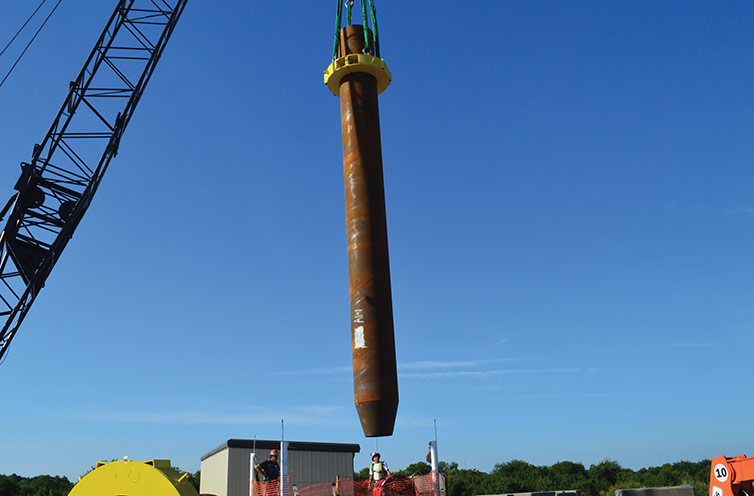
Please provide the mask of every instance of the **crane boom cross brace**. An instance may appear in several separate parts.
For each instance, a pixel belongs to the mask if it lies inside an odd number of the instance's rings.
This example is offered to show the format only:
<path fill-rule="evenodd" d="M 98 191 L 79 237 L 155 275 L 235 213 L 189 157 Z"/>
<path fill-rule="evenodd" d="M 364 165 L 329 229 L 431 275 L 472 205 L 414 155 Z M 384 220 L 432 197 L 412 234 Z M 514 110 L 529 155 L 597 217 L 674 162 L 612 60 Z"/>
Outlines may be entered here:
<path fill-rule="evenodd" d="M 5 354 L 21 323 L 90 204 L 110 161 L 117 153 L 123 133 L 188 0 L 175 0 L 172 5 L 164 1 L 158 3 L 146 0 L 118 0 L 113 12 L 77 78 L 69 84 L 68 94 L 41 143 L 34 146 L 31 163 L 22 163 L 21 175 L 15 186 L 16 192 L 0 212 L 0 219 L 8 217 L 0 236 L 0 317 L 5 319 L 0 332 L 0 361 Z"/>

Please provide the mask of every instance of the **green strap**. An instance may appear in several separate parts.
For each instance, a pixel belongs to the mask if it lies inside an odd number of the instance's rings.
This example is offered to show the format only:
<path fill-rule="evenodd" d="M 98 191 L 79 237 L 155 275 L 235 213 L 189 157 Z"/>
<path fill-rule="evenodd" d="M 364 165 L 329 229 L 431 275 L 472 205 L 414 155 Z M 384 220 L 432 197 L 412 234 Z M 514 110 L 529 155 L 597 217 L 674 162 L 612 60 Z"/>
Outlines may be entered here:
<path fill-rule="evenodd" d="M 364 53 L 369 53 L 379 58 L 380 56 L 376 9 L 374 0 L 361 0 L 365 43 Z M 333 56 L 333 60 L 337 59 L 342 19 L 343 4 L 344 0 L 337 0 L 335 33 L 334 37 Z M 352 19 L 352 8 L 355 0 L 345 0 L 346 8 L 346 17 L 347 25 L 351 25 Z M 371 17 L 373 36 L 369 36 L 368 18 Z"/>
<path fill-rule="evenodd" d="M 374 42 L 374 55 L 378 58 L 380 58 L 379 46 L 379 42 L 377 22 L 376 9 L 374 4 L 374 0 L 369 0 L 371 13 L 372 26 L 373 30 Z"/>
<path fill-rule="evenodd" d="M 340 34 L 342 13 L 342 6 L 343 0 L 337 0 L 336 17 L 336 22 L 334 40 L 333 54 L 332 56 L 333 60 L 337 59 L 338 46 Z M 350 13 L 349 16 L 350 19 Z"/>
<path fill-rule="evenodd" d="M 362 0 L 363 25 L 364 32 L 365 46 L 363 52 L 366 53 L 371 53 L 371 45 L 369 36 L 368 19 L 368 14 L 367 9 L 366 0 Z"/>

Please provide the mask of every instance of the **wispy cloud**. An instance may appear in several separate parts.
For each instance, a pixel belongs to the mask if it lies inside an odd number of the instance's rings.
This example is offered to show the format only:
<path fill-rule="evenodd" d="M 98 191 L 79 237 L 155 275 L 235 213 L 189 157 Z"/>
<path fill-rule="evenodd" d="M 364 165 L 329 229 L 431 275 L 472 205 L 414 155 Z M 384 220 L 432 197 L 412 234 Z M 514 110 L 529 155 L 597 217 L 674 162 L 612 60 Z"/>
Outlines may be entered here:
<path fill-rule="evenodd" d="M 524 357 L 513 357 L 511 358 L 490 359 L 482 360 L 440 360 L 408 362 L 398 364 L 398 370 L 416 370 L 439 369 L 464 368 L 470 368 L 481 367 L 487 365 L 527 360 L 531 359 Z M 267 375 L 286 376 L 317 375 L 346 375 L 352 372 L 351 367 L 330 367 L 328 368 L 316 368 L 268 372 Z"/>
<path fill-rule="evenodd" d="M 724 213 L 734 215 L 743 215 L 754 216 L 754 207 L 740 207 L 736 208 L 727 208 L 723 210 Z"/>
<path fill-rule="evenodd" d="M 553 394 L 546 394 L 533 394 L 512 396 L 511 399 L 520 400 L 556 400 L 577 399 L 600 398 L 607 398 L 612 397 L 606 393 L 593 393 Z"/>
<path fill-rule="evenodd" d="M 421 429 L 426 432 L 426 429 L 433 424 L 433 418 L 428 416 L 429 417 L 423 417 L 414 415 L 406 414 L 399 414 L 396 419 L 396 427 L 402 428 Z"/>
<path fill-rule="evenodd" d="M 510 375 L 539 374 L 583 373 L 591 371 L 578 368 L 545 368 L 541 369 L 506 369 L 484 370 L 441 371 L 421 373 L 399 373 L 399 377 L 416 378 L 438 378 L 461 377 L 468 377 L 481 378 L 493 376 Z"/>
<path fill-rule="evenodd" d="M 684 208 L 719 216 L 723 215 L 732 216 L 754 216 L 754 207 L 723 207 L 711 205 L 707 203 L 685 204 L 681 202 L 673 201 L 665 205 L 666 208 Z"/>
<path fill-rule="evenodd" d="M 670 343 L 672 344 L 667 344 L 661 347 L 668 348 L 705 348 L 713 346 L 709 343 Z"/>
<path fill-rule="evenodd" d="M 70 414 L 71 419 L 107 423 L 146 424 L 210 425 L 219 425 L 264 424 L 277 423 L 282 419 L 288 424 L 301 425 L 340 424 L 337 414 L 341 413 L 342 408 L 316 405 L 287 411 L 283 411 L 268 409 L 255 409 L 244 412 L 234 413 L 203 411 L 166 411 L 156 412 L 134 411 L 105 411 Z M 346 423 L 345 417 L 341 422 Z"/>
<path fill-rule="evenodd" d="M 349 367 L 331 367 L 329 368 L 314 368 L 310 369 L 288 370 L 272 372 L 268 372 L 268 375 L 297 376 L 300 375 L 334 375 L 350 373 L 353 370 Z"/>
<path fill-rule="evenodd" d="M 486 365 L 526 360 L 529 358 L 521 357 L 514 357 L 512 358 L 491 359 L 481 360 L 467 360 L 445 361 L 419 361 L 400 364 L 398 366 L 399 370 L 408 369 L 408 370 L 423 369 L 463 368 L 474 367 L 478 367 Z"/>
<path fill-rule="evenodd" d="M 465 360 L 427 360 L 402 363 L 398 365 L 398 374 L 400 378 L 417 378 L 422 379 L 445 378 L 481 378 L 511 375 L 551 374 L 572 374 L 593 372 L 595 369 L 566 368 L 488 368 L 492 366 L 507 363 L 526 361 L 534 359 L 529 357 L 511 357 L 509 358 Z M 268 373 L 272 375 L 294 376 L 307 375 L 349 375 L 353 371 L 348 367 L 334 367 L 330 368 L 322 368 L 291 370 Z"/>

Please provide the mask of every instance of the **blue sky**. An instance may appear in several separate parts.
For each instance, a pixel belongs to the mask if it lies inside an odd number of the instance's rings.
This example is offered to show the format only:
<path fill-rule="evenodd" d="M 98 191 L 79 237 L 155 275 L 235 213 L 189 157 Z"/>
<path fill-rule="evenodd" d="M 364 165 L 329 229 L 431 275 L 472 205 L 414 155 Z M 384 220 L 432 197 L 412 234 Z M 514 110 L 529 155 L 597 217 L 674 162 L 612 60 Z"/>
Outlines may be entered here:
<path fill-rule="evenodd" d="M 569 459 L 589 465 L 610 457 L 631 468 L 751 452 L 752 386 L 750 367 L 754 336 L 754 180 L 752 173 L 754 4 L 742 1 L 716 2 L 377 2 L 382 50 L 395 81 L 380 100 L 400 395 L 395 435 L 378 443 L 392 469 L 422 460 L 436 418 L 441 459 L 488 471 L 497 463 L 517 458 L 541 465 Z M 276 439 L 284 419 L 287 439 L 362 444 L 354 466 L 363 467 L 376 441 L 364 438 L 353 407 L 339 104 L 320 80 L 331 54 L 334 17 L 332 2 L 204 2 L 190 1 L 95 199 L 1 365 L 0 473 L 81 475 L 98 460 L 167 458 L 186 470 L 198 470 L 200 456 L 229 438 Z M 10 196 L 20 168 L 44 134 L 115 2 L 65 1 L 0 92 L 0 184 Z M 33 9 L 25 1 L 0 4 L 0 40 L 8 40 Z M 3 73 L 16 57 L 9 53 L 0 58 Z"/>

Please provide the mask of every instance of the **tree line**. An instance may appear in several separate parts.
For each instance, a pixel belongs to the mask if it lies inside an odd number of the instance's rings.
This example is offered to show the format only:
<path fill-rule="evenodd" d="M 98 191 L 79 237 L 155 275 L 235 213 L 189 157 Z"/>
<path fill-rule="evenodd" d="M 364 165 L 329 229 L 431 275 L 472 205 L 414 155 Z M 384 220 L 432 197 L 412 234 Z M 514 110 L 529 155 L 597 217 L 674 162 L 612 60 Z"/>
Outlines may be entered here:
<path fill-rule="evenodd" d="M 63 476 L 53 476 L 45 475 L 27 478 L 13 474 L 11 475 L 0 475 L 0 496 L 67 496 L 75 484 Z M 200 472 L 198 471 L 193 473 L 189 473 L 189 480 L 199 493 Z M 171 467 L 181 473 L 187 473 L 176 467 Z"/>
<path fill-rule="evenodd" d="M 585 496 L 613 496 L 617 489 L 692 485 L 696 496 L 707 496 L 709 491 L 710 459 L 696 462 L 682 461 L 657 467 L 642 468 L 636 471 L 622 467 L 615 460 L 605 460 L 586 468 L 583 464 L 565 461 L 548 466 L 536 466 L 520 460 L 514 460 L 496 464 L 491 472 L 460 468 L 456 462 L 438 462 L 439 470 L 446 475 L 448 496 L 471 496 L 561 490 L 581 490 Z M 417 462 L 393 474 L 409 476 L 429 474 L 431 466 L 424 462 Z M 367 479 L 370 468 L 366 467 L 354 476 L 358 479 Z"/>
<path fill-rule="evenodd" d="M 536 466 L 520 460 L 513 460 L 503 463 L 496 464 L 491 472 L 460 468 L 456 462 L 439 462 L 439 470 L 446 475 L 448 496 L 468 496 L 561 490 L 581 490 L 585 496 L 613 496 L 616 489 L 648 487 L 664 487 L 688 484 L 694 487 L 696 496 L 706 496 L 709 491 L 710 460 L 695 462 L 682 461 L 657 467 L 643 468 L 636 471 L 621 467 L 616 461 L 606 460 L 586 468 L 583 464 L 566 461 L 547 466 Z M 28 478 L 14 475 L 0 475 L 0 496 L 67 496 L 74 484 L 65 477 L 44 475 Z M 405 476 L 424 475 L 430 472 L 430 464 L 419 462 L 393 473 Z M 190 473 L 190 480 L 199 491 L 200 472 Z M 368 478 L 369 469 L 366 467 L 354 475 L 357 480 Z M 172 467 L 182 473 L 177 467 Z"/>
<path fill-rule="evenodd" d="M 66 496 L 70 491 L 74 484 L 65 477 L 44 475 L 28 478 L 14 475 L 0 475 L 0 496 Z"/>

